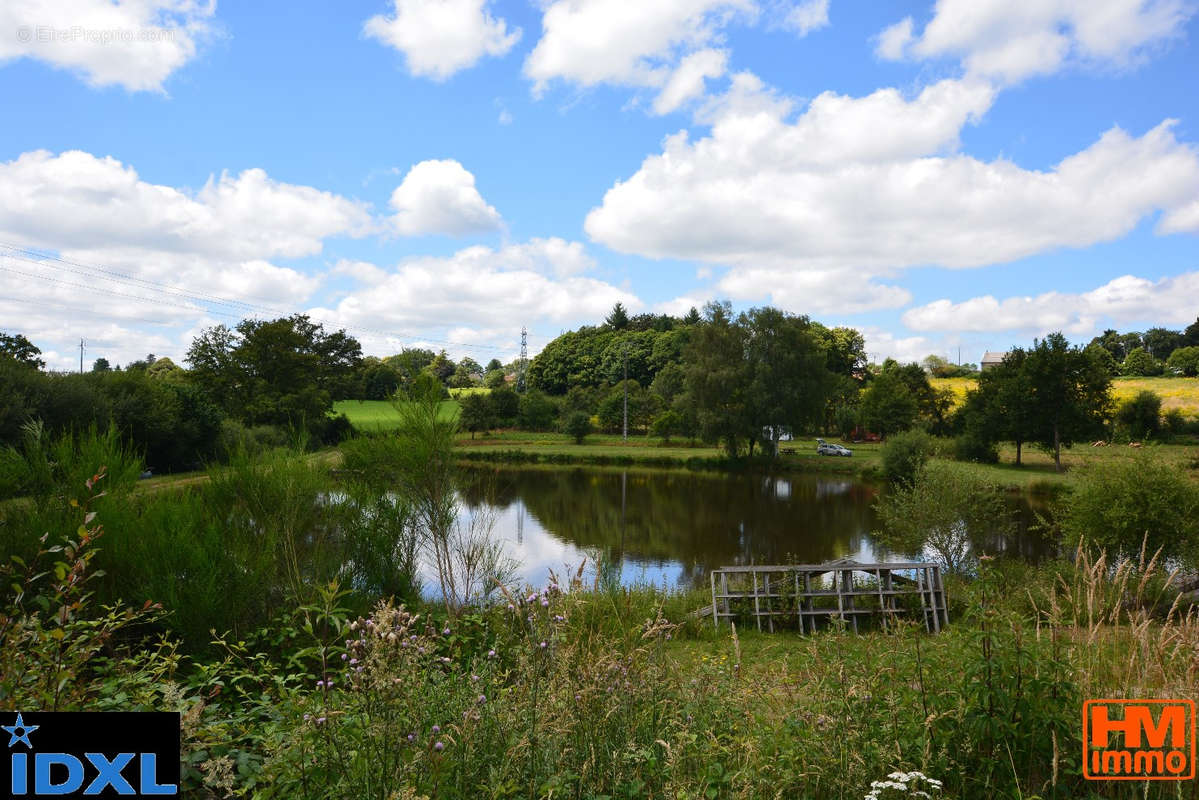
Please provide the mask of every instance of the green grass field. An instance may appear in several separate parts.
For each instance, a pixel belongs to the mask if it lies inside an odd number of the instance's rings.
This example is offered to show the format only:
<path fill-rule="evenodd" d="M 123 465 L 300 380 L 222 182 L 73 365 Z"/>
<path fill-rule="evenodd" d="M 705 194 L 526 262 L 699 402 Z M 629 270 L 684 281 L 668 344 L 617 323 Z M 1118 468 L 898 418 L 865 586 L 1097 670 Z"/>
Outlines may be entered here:
<path fill-rule="evenodd" d="M 338 414 L 345 414 L 355 428 L 367 432 L 393 429 L 399 425 L 399 415 L 390 401 L 355 400 L 342 400 L 334 403 L 333 413 Z M 443 419 L 447 419 L 457 415 L 460 409 L 458 402 L 454 400 L 442 401 L 439 411 Z"/>
<path fill-rule="evenodd" d="M 1142 390 L 1151 390 L 1162 398 L 1162 412 L 1177 408 L 1189 417 L 1199 417 L 1199 378 L 1167 377 L 1148 378 L 1118 377 L 1113 380 L 1112 395 L 1117 402 L 1133 397 Z M 935 388 L 949 388 L 954 392 L 955 404 L 961 403 L 967 391 L 975 387 L 977 381 L 973 378 L 934 378 L 931 382 Z"/>

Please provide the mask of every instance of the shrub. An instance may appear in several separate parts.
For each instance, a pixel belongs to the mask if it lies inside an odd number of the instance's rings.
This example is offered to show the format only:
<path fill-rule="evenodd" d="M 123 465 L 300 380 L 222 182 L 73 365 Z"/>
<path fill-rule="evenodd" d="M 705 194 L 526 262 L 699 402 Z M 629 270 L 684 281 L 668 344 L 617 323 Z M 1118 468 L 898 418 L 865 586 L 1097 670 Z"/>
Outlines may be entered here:
<path fill-rule="evenodd" d="M 1131 438 L 1137 440 L 1156 436 L 1161 431 L 1161 397 L 1151 391 L 1142 389 L 1137 395 L 1122 402 L 1116 412 L 1116 421 L 1127 433 Z"/>
<path fill-rule="evenodd" d="M 996 444 L 988 437 L 975 430 L 968 430 L 955 438 L 953 444 L 953 457 L 959 461 L 989 464 L 999 463 L 999 454 Z"/>
<path fill-rule="evenodd" d="M 1167 364 L 1171 370 L 1188 377 L 1194 377 L 1199 374 L 1199 346 L 1190 346 L 1175 349 L 1169 357 Z"/>
<path fill-rule="evenodd" d="M 884 473 L 889 481 L 894 483 L 911 482 L 935 451 L 936 444 L 933 438 L 926 432 L 918 429 L 898 433 L 888 438 L 881 452 Z"/>
<path fill-rule="evenodd" d="M 574 438 L 576 444 L 582 444 L 585 438 L 592 430 L 590 418 L 584 411 L 574 411 L 567 416 L 563 426 L 563 432 Z"/>
<path fill-rule="evenodd" d="M 900 483 L 881 496 L 875 505 L 882 528 L 880 538 L 890 547 L 916 556 L 926 549 L 951 572 L 965 571 L 978 556 L 974 542 L 984 533 L 993 534 L 1011 526 L 1007 505 L 998 491 L 958 466 L 936 462 L 920 468 L 913 481 Z"/>
<path fill-rule="evenodd" d="M 1073 492 L 1062 497 L 1053 507 L 1053 519 L 1067 542 L 1074 544 L 1085 542 L 1107 550 L 1110 556 L 1132 557 L 1139 553 L 1144 545 L 1150 555 L 1160 548 L 1164 557 L 1194 562 L 1199 556 L 1199 488 L 1184 472 L 1144 452 L 1133 459 L 1095 463 L 1082 470 Z"/>
<path fill-rule="evenodd" d="M 1145 349 L 1138 347 L 1129 352 L 1123 363 L 1122 370 L 1123 374 L 1131 376 L 1151 376 L 1160 375 L 1163 370 L 1162 363 L 1155 358 Z"/>

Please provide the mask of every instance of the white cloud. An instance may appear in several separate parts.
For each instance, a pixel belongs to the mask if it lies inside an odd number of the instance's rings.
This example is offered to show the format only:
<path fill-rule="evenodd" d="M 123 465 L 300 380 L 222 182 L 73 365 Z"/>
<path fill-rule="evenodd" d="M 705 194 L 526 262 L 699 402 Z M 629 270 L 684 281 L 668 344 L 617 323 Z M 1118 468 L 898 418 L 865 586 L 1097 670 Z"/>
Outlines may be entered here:
<path fill-rule="evenodd" d="M 599 320 L 619 301 L 632 311 L 644 306 L 636 296 L 609 283 L 575 274 L 583 263 L 590 263 L 580 243 L 553 239 L 536 239 L 497 250 L 481 246 L 468 247 L 448 257 L 419 257 L 405 260 L 387 273 L 387 277 L 341 299 L 333 308 L 313 309 L 313 313 L 336 324 L 402 332 L 414 328 L 439 328 L 452 320 L 455 325 L 479 329 L 519 329 L 519 325 L 540 322 L 569 323 L 580 319 Z"/>
<path fill-rule="evenodd" d="M 825 92 L 790 122 L 791 103 L 766 90 L 754 76 L 738 74 L 728 95 L 708 107 L 711 134 L 693 142 L 686 131 L 667 138 L 661 154 L 648 156 L 634 175 L 615 184 L 586 218 L 585 230 L 592 239 L 618 251 L 656 258 L 692 259 L 732 267 L 720 285 L 735 296 L 789 296 L 797 303 L 816 286 L 826 293 L 839 285 L 819 276 L 840 275 L 859 287 L 860 309 L 890 307 L 903 302 L 902 290 L 870 281 L 905 267 L 931 265 L 962 268 L 1005 262 L 1060 247 L 1082 247 L 1124 236 L 1144 217 L 1163 210 L 1162 233 L 1195 225 L 1191 204 L 1199 193 L 1199 156 L 1194 147 L 1176 141 L 1169 119 L 1137 138 L 1115 127 L 1090 146 L 1046 171 L 1027 170 L 1003 159 L 987 162 L 955 152 L 961 127 L 988 111 L 996 92 L 987 84 L 969 79 L 940 81 L 909 99 L 888 88 L 858 99 Z"/>
<path fill-rule="evenodd" d="M 877 282 L 873 274 L 851 270 L 797 270 L 784 266 L 769 268 L 744 266 L 730 271 L 716 284 L 721 294 L 736 299 L 751 301 L 767 301 L 772 305 L 797 313 L 828 313 L 849 314 L 872 310 L 904 306 L 911 301 L 911 292 L 898 286 Z"/>
<path fill-rule="evenodd" d="M 488 0 L 394 0 L 391 15 L 377 15 L 366 21 L 363 31 L 366 35 L 404 53 L 410 74 L 440 81 L 474 65 L 485 56 L 500 56 L 508 52 L 521 37 L 520 28 L 509 30 L 505 20 L 494 18 L 488 10 Z"/>
<path fill-rule="evenodd" d="M 960 58 L 968 73 L 1008 82 L 1016 82 L 1033 75 L 1052 73 L 1068 62 L 1126 67 L 1142 58 L 1146 50 L 1182 35 L 1183 29 L 1195 8 L 1185 0 L 1041 0 L 1025 3 L 1012 3 L 1007 0 L 938 0 L 933 18 L 919 36 L 913 36 L 910 18 L 884 31 L 879 37 L 878 55 L 893 59 L 904 57 L 931 58 L 948 56 Z"/>
<path fill-rule="evenodd" d="M 459 236 L 496 230 L 501 226 L 501 217 L 497 210 L 486 203 L 476 188 L 474 175 L 455 160 L 426 160 L 413 166 L 391 196 L 390 204 L 396 211 L 393 221 L 395 228 L 403 235 L 441 234 Z"/>
<path fill-rule="evenodd" d="M 360 235 L 370 230 L 370 214 L 362 204 L 310 187 L 276 182 L 260 169 L 249 169 L 236 176 L 226 173 L 211 177 L 197 193 L 143 181 L 134 169 L 110 157 L 100 158 L 86 152 L 70 151 L 55 155 L 46 151 L 32 151 L 0 165 L 0 230 L 9 242 L 65 250 L 118 251 L 136 248 L 167 253 L 204 255 L 229 260 L 313 255 L 321 251 L 323 239 L 338 234 Z"/>
<path fill-rule="evenodd" d="M 50 4 L 39 0 L 7 0 L 0 4 L 0 64 L 11 59 L 30 58 L 76 73 L 88 84 L 96 87 L 119 85 L 130 91 L 163 91 L 163 83 L 175 71 L 195 57 L 199 43 L 211 33 L 210 24 L 215 12 L 214 0 L 59 0 Z"/>
<path fill-rule="evenodd" d="M 907 17 L 900 21 L 890 26 L 882 31 L 877 38 L 876 55 L 887 60 L 898 60 L 904 57 L 905 52 L 913 37 L 913 21 L 911 17 Z"/>
<path fill-rule="evenodd" d="M 703 95 L 705 88 L 705 80 L 722 76 L 727 69 L 727 52 L 707 48 L 684 57 L 652 104 L 655 114 L 663 115 L 672 112 L 691 99 Z"/>
<path fill-rule="evenodd" d="M 692 293 L 692 294 L 679 296 L 670 300 L 658 303 L 653 306 L 654 313 L 671 315 L 677 317 L 683 317 L 693 308 L 702 313 L 705 305 L 712 298 Z"/>
<path fill-rule="evenodd" d="M 888 358 L 892 358 L 902 363 L 919 362 L 927 355 L 938 351 L 937 344 L 928 338 L 920 336 L 898 337 L 891 332 L 875 327 L 867 326 L 859 329 L 862 333 L 865 340 L 865 348 L 869 361 L 876 363 L 881 363 Z"/>
<path fill-rule="evenodd" d="M 21 327 L 43 337 L 43 347 L 70 354 L 72 340 L 97 338 L 95 331 L 110 323 L 120 324 L 128 333 L 112 337 L 112 349 L 99 353 L 115 363 L 150 350 L 180 359 L 191 337 L 182 337 L 203 320 L 232 323 L 254 311 L 246 306 L 215 301 L 228 298 L 286 312 L 309 300 L 323 279 L 271 261 L 320 254 L 328 237 L 365 234 L 374 228 L 368 208 L 359 203 L 315 188 L 277 182 L 259 169 L 211 177 L 198 191 L 145 182 L 130 165 L 76 150 L 56 155 L 38 150 L 0 164 L 0 243 L 57 252 L 64 261 L 53 261 L 7 249 L 0 252 L 0 294 L 9 305 L 0 307 L 0 318 L 21 319 Z"/>
<path fill-rule="evenodd" d="M 782 27 L 792 31 L 802 37 L 813 31 L 829 26 L 829 0 L 803 0 L 790 9 L 782 21 Z"/>
<path fill-rule="evenodd" d="M 719 31 L 738 15 L 751 18 L 759 11 L 753 0 L 657 0 L 647 3 L 624 2 L 620 0 L 551 0 L 545 8 L 542 21 L 543 35 L 524 63 L 524 74 L 535 82 L 535 92 L 540 93 L 554 80 L 563 80 L 587 87 L 603 84 L 656 88 L 666 86 L 679 63 L 686 55 L 705 49 L 719 38 Z"/>
<path fill-rule="evenodd" d="M 1057 292 L 1049 292 L 1034 296 L 1011 297 L 999 300 L 989 294 L 957 303 L 942 299 L 907 311 L 901 319 L 909 329 L 924 331 L 1017 331 L 1041 334 L 1059 330 L 1076 335 L 1092 334 L 1102 324 L 1119 324 L 1151 320 L 1158 324 L 1181 324 L 1193 321 L 1195 313 L 1195 298 L 1199 297 L 1199 272 L 1191 272 L 1154 281 L 1129 275 L 1117 278 L 1091 291 L 1077 294 Z"/>

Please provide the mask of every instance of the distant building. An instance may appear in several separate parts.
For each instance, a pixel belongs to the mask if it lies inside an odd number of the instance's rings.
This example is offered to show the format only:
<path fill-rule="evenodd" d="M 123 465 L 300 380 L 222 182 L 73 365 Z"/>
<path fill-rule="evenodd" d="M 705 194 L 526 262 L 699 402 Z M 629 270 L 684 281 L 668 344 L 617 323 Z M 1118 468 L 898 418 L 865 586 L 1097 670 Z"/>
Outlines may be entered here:
<path fill-rule="evenodd" d="M 998 352 L 986 351 L 980 363 L 980 371 L 986 371 L 986 370 L 1000 365 L 1006 356 L 1008 352 Z"/>

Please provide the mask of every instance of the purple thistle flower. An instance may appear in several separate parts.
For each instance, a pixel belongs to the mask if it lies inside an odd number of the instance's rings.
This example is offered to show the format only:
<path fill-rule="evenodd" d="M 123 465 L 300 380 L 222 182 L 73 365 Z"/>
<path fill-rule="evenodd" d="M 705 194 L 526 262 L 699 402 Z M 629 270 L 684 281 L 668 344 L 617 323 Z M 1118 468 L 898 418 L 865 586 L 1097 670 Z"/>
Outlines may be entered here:
<path fill-rule="evenodd" d="M 444 748 L 444 744 L 440 741 L 435 743 L 434 748 L 437 752 L 441 752 Z"/>
<path fill-rule="evenodd" d="M 511 603 L 508 604 L 508 609 L 511 611 L 515 611 L 515 606 Z"/>
<path fill-rule="evenodd" d="M 415 741 L 415 734 L 411 733 L 407 735 L 407 740 L 410 744 L 411 743 Z"/>
<path fill-rule="evenodd" d="M 357 658 L 353 658 L 349 659 L 349 665 L 354 665 L 358 663 L 358 659 Z"/>
<path fill-rule="evenodd" d="M 442 731 L 441 730 L 440 726 L 435 724 L 436 725 L 433 725 L 431 730 L 433 734 L 438 734 Z"/>
<path fill-rule="evenodd" d="M 481 678 L 476 674 L 472 674 L 471 676 L 471 680 L 473 681 L 477 681 Z"/>
<path fill-rule="evenodd" d="M 449 627 L 446 627 L 443 631 L 443 635 L 448 636 L 450 635 L 451 631 Z"/>
<path fill-rule="evenodd" d="M 495 650 L 493 650 L 495 649 L 489 650 L 488 655 L 489 658 L 495 658 L 497 654 Z"/>
<path fill-rule="evenodd" d="M 340 656 L 343 661 L 347 659 L 348 657 L 348 655 L 344 653 Z"/>
<path fill-rule="evenodd" d="M 548 600 L 543 599 L 541 602 L 541 606 L 547 608 L 549 607 L 549 603 Z"/>
<path fill-rule="evenodd" d="M 544 649 L 545 647 L 546 649 L 547 644 L 545 641 L 541 641 L 539 646 Z"/>
<path fill-rule="evenodd" d="M 316 724 L 321 725 L 325 723 L 326 721 L 326 717 L 322 716 L 316 719 Z"/>
<path fill-rule="evenodd" d="M 481 693 L 478 697 L 478 702 L 481 704 L 486 702 L 486 696 L 482 694 Z"/>

